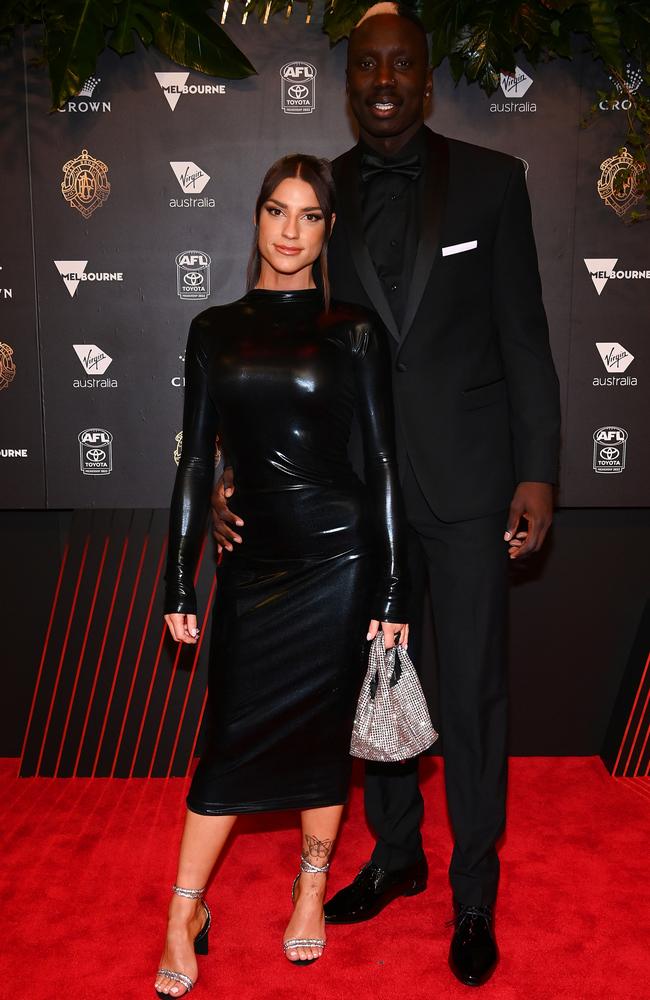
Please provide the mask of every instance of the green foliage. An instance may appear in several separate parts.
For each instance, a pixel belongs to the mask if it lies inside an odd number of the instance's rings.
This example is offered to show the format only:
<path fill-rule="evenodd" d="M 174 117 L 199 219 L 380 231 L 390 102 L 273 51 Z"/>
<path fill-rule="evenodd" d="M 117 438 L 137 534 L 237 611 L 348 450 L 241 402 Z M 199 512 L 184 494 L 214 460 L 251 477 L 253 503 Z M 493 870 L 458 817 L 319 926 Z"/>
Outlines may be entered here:
<path fill-rule="evenodd" d="M 183 0 L 167 0 L 159 25 L 154 34 L 154 42 L 157 48 L 179 65 L 215 76 L 236 79 L 255 74 L 255 69 L 246 57 L 234 44 L 223 29 L 208 16 L 207 9 L 212 5 L 210 0 L 193 0 L 192 4 Z"/>
<path fill-rule="evenodd" d="M 336 0 L 336 2 L 326 6 L 323 21 L 323 27 L 329 38 L 332 45 L 349 36 L 355 25 L 370 4 L 360 4 L 355 0 Z"/>
<path fill-rule="evenodd" d="M 161 24 L 162 14 L 167 6 L 165 0 L 124 0 L 119 4 L 117 24 L 109 37 L 109 46 L 122 56 L 135 51 L 136 37 L 147 47 L 152 43 L 155 35 Z"/>
<path fill-rule="evenodd" d="M 54 108 L 61 107 L 66 100 L 79 92 L 85 80 L 95 69 L 97 55 L 104 47 L 106 29 L 114 25 L 116 20 L 115 4 L 110 0 L 82 0 L 62 5 L 62 11 L 51 13 L 46 22 L 46 57 L 48 62 Z"/>
<path fill-rule="evenodd" d="M 625 67 L 629 61 L 640 68 L 646 85 L 650 84 L 650 0 L 402 0 L 420 15 L 431 39 L 431 63 L 436 68 L 446 60 L 456 84 L 464 77 L 490 94 L 498 87 L 501 72 L 513 72 L 520 51 L 532 64 L 556 58 L 570 59 L 577 44 L 603 63 L 604 69 L 618 87 L 617 96 L 625 86 Z M 179 65 L 214 76 L 238 79 L 255 73 L 255 69 L 217 22 L 224 0 L 3 0 L 0 9 L 0 45 L 10 43 L 18 27 L 37 23 L 43 26 L 43 55 L 49 67 L 54 110 L 79 91 L 85 79 L 95 71 L 96 60 L 107 44 L 122 56 L 135 51 L 138 43 L 154 46 Z M 372 0 L 324 0 L 323 27 L 333 45 L 348 37 L 359 19 L 372 4 Z M 638 91 L 629 94 L 626 144 L 640 162 L 647 165 L 650 136 L 650 101 Z M 263 21 L 271 15 L 312 11 L 313 0 L 238 0 L 230 6 L 229 18 L 244 12 Z M 650 170 L 645 170 L 646 194 L 650 211 Z"/>
<path fill-rule="evenodd" d="M 214 4 L 209 0 L 57 0 L 5 0 L 0 11 L 0 44 L 9 44 L 18 27 L 38 24 L 43 27 L 43 56 L 49 68 L 52 94 L 52 111 L 60 108 L 81 89 L 86 78 L 95 71 L 97 59 L 107 45 L 122 56 L 135 51 L 137 39 L 145 46 L 153 45 L 179 65 L 215 76 L 238 79 L 256 73 L 252 64 L 230 39 L 224 30 L 207 12 Z"/>

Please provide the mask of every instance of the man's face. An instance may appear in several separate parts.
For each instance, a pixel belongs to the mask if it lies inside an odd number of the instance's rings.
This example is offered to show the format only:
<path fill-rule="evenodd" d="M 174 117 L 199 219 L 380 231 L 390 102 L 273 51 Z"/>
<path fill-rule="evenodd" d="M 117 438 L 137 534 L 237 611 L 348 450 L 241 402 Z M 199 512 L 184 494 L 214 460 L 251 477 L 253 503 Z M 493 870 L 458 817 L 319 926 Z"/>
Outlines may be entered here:
<path fill-rule="evenodd" d="M 348 50 L 347 91 L 352 109 L 364 137 L 370 137 L 376 140 L 389 140 L 413 134 L 422 122 L 424 99 L 430 94 L 432 84 L 426 44 L 417 26 L 405 18 L 390 14 L 377 14 L 364 21 L 351 35 Z"/>

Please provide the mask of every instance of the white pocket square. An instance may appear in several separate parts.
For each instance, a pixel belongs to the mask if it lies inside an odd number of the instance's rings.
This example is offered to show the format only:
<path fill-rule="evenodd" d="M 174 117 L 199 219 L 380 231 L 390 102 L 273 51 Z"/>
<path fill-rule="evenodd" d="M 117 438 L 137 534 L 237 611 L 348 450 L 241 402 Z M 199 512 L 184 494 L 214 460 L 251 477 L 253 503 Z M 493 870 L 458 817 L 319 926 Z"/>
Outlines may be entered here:
<path fill-rule="evenodd" d="M 442 248 L 442 257 L 453 255 L 478 248 L 478 240 L 471 240 L 469 241 L 447 246 Z"/>

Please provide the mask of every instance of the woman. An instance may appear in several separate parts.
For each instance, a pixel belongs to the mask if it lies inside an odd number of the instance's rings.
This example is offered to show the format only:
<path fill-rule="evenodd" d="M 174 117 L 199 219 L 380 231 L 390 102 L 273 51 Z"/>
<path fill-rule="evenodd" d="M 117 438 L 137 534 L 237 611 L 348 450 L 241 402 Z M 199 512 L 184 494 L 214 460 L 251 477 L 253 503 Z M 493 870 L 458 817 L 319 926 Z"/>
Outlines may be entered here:
<path fill-rule="evenodd" d="M 285 933 L 284 952 L 293 964 L 308 964 L 320 957 L 325 946 L 323 905 L 327 870 L 348 789 L 350 767 L 349 744 L 366 643 L 382 627 L 387 646 L 407 642 L 405 548 L 393 447 L 388 350 L 372 316 L 359 307 L 329 302 L 326 250 L 334 219 L 334 192 L 329 163 L 300 153 L 275 162 L 264 179 L 255 212 L 256 235 L 249 270 L 249 292 L 239 301 L 202 312 L 192 323 L 187 344 L 182 453 L 171 504 L 165 619 L 175 640 L 196 644 L 198 632 L 193 576 L 213 483 L 215 437 L 218 433 L 237 481 L 239 509 L 247 525 L 246 543 L 219 566 L 209 670 L 211 716 L 208 743 L 192 781 L 165 948 L 155 986 L 159 995 L 182 996 L 193 987 L 197 972 L 195 953 L 206 951 L 210 918 L 203 889 L 239 813 L 290 808 L 301 809 L 302 854 L 292 894 L 294 909 Z M 346 451 L 353 412 L 357 412 L 364 439 L 366 486 L 353 473 Z M 324 291 L 315 288 L 313 265 L 319 260 Z"/>

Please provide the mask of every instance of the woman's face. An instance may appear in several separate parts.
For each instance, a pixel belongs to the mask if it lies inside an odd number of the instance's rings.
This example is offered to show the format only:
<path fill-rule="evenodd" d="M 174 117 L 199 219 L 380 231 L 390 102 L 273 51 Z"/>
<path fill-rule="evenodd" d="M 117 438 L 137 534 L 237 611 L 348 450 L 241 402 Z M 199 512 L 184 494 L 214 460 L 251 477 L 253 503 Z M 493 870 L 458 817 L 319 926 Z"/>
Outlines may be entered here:
<path fill-rule="evenodd" d="M 312 265 L 320 255 L 325 237 L 325 220 L 313 188 L 301 178 L 286 178 L 276 187 L 269 198 L 262 206 L 258 223 L 258 246 L 263 271 L 265 265 L 286 276 L 296 275 Z"/>

